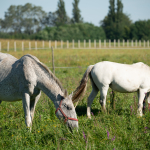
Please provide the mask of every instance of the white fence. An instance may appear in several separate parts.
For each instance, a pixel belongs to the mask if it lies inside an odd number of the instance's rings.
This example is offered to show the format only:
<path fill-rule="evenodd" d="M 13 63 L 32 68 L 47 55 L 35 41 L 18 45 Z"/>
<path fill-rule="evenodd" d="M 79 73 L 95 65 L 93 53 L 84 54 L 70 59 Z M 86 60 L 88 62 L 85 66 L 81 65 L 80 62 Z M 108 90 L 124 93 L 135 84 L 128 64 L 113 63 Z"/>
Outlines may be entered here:
<path fill-rule="evenodd" d="M 17 51 L 22 50 L 22 51 L 26 50 L 30 50 L 35 49 L 35 50 L 42 49 L 49 49 L 53 46 L 56 49 L 150 49 L 149 43 L 149 39 L 148 41 L 142 40 L 125 40 L 112 40 L 114 41 L 108 40 L 96 40 L 92 41 L 89 39 L 88 41 L 84 40 L 82 41 L 78 40 L 78 41 L 73 40 L 70 42 L 69 40 L 65 41 L 27 41 L 19 41 L 21 40 L 15 41 L 6 41 L 8 42 L 2 40 L 2 42 L 0 39 L 0 51 L 8 51 L 12 50 Z"/>

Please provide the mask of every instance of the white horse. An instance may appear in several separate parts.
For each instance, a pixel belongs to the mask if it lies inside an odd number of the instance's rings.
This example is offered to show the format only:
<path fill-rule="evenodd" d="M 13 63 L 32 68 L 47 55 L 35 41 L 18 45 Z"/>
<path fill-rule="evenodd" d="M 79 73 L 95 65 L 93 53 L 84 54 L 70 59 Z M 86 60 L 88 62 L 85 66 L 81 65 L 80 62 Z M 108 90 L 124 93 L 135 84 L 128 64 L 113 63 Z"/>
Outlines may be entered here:
<path fill-rule="evenodd" d="M 91 105 L 98 92 L 99 90 L 100 92 L 100 101 L 99 101 L 101 105 L 103 110 L 106 111 L 106 98 L 109 87 L 113 90 L 118 92 L 125 93 L 129 93 L 136 92 L 137 90 L 138 96 L 138 113 L 141 117 L 142 115 L 143 101 L 146 93 L 150 91 L 150 67 L 145 64 L 141 62 L 130 65 L 128 64 L 123 64 L 112 62 L 107 61 L 103 61 L 98 63 L 94 65 L 90 65 L 87 69 L 81 81 L 80 80 L 80 85 L 77 87 L 72 98 L 73 102 L 77 102 L 81 96 L 85 93 L 88 79 L 88 75 L 89 75 L 91 80 L 92 86 L 92 91 L 88 98 L 87 103 L 87 114 L 88 118 L 91 118 Z M 150 94 L 148 94 L 148 103 L 150 103 Z"/>
<path fill-rule="evenodd" d="M 59 119 L 64 120 L 69 128 L 72 128 L 77 127 L 78 129 L 78 121 L 74 106 L 71 99 L 72 99 L 72 94 L 68 96 L 67 95 L 66 90 L 63 89 L 59 81 L 45 65 L 38 60 L 35 56 L 29 55 L 25 55 L 19 59 L 19 60 L 12 56 L 8 54 L 0 53 L 0 101 L 12 102 L 21 100 L 22 99 L 25 116 L 25 122 L 27 127 L 31 128 L 34 115 L 35 107 L 39 99 L 41 94 L 41 90 L 52 100 L 56 108 L 56 115 Z"/>

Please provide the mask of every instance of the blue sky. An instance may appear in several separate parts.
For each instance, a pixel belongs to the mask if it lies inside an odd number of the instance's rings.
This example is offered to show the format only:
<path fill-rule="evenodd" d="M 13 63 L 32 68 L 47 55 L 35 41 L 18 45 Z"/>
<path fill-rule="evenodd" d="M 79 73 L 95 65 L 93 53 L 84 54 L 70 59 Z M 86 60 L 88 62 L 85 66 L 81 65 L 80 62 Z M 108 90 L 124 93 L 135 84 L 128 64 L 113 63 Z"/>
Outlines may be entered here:
<path fill-rule="evenodd" d="M 99 22 L 106 16 L 108 12 L 109 0 L 80 0 L 79 7 L 81 11 L 81 14 L 85 22 L 89 22 L 94 24 L 95 25 L 99 26 Z M 150 19 L 150 0 L 122 0 L 124 7 L 124 13 L 130 15 L 130 19 L 134 22 L 138 20 L 145 20 Z M 56 11 L 57 7 L 58 0 L 0 0 L 0 18 L 4 18 L 4 15 L 7 10 L 10 6 L 11 5 L 23 5 L 27 3 L 31 3 L 37 6 L 41 6 L 42 7 L 44 11 L 49 12 L 51 11 L 52 12 Z M 66 11 L 69 17 L 72 17 L 72 4 L 73 0 L 64 0 L 65 4 Z"/>

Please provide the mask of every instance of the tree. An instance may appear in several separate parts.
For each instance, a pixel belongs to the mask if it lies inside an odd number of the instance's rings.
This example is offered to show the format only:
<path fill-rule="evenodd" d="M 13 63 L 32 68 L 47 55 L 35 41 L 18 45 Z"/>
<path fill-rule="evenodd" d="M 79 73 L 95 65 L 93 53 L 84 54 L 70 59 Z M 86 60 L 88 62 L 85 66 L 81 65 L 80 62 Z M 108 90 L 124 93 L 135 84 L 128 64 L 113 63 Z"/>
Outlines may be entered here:
<path fill-rule="evenodd" d="M 79 0 L 74 0 L 74 3 L 72 3 L 73 5 L 73 9 L 72 13 L 73 15 L 72 22 L 75 23 L 82 23 L 83 22 L 83 18 L 81 16 L 80 12 L 81 12 L 78 6 L 79 4 Z"/>
<path fill-rule="evenodd" d="M 51 27 L 55 26 L 57 21 L 57 16 L 56 12 L 49 12 L 45 18 L 43 18 L 42 23 L 44 26 Z"/>
<path fill-rule="evenodd" d="M 150 40 L 150 20 L 142 20 L 144 21 L 140 20 L 138 21 L 137 21 L 133 24 L 132 25 L 130 31 L 131 29 L 130 33 L 131 31 L 131 38 L 135 40 Z"/>
<path fill-rule="evenodd" d="M 105 17 L 103 21 L 101 21 L 101 24 L 106 34 L 106 37 L 109 39 L 115 39 L 116 38 L 115 35 L 116 29 L 115 31 L 116 27 L 116 23 L 115 25 L 116 20 L 115 5 L 115 0 L 110 0 L 109 3 L 110 3 L 108 15 Z"/>
<path fill-rule="evenodd" d="M 58 4 L 58 8 L 56 12 L 57 15 L 56 24 L 58 26 L 62 25 L 67 24 L 68 19 L 67 16 L 65 8 L 65 4 L 63 0 L 59 0 Z"/>
<path fill-rule="evenodd" d="M 119 0 L 117 0 L 117 6 L 116 10 L 117 8 L 116 15 L 116 39 L 120 39 L 118 38 L 122 37 L 124 27 L 123 23 L 124 25 L 123 18 L 124 20 L 123 15 L 124 15 L 123 12 L 123 5 L 121 1 Z"/>
<path fill-rule="evenodd" d="M 16 5 L 11 5 L 5 13 L 5 17 L 3 21 L 3 29 L 5 26 L 5 31 L 7 32 L 11 31 L 10 32 L 20 33 L 24 32 L 30 34 L 34 32 L 39 31 L 41 28 L 42 30 L 42 20 L 45 16 L 46 14 L 42 9 L 41 7 L 32 5 L 33 4 L 28 3 L 23 6 L 22 5 L 14 6 Z"/>
<path fill-rule="evenodd" d="M 125 35 L 125 33 L 130 26 L 132 22 L 131 21 L 127 15 L 123 13 L 123 5 L 121 1 L 122 0 L 117 0 L 117 7 L 115 7 L 115 0 L 110 0 L 109 3 L 110 3 L 108 15 L 101 21 L 101 25 L 103 28 L 106 34 L 106 36 L 107 38 L 112 40 L 115 39 L 123 39 Z"/>
<path fill-rule="evenodd" d="M 39 6 L 35 6 L 29 3 L 26 4 L 22 7 L 23 27 L 24 32 L 29 34 L 40 31 L 43 27 L 44 29 L 42 22 L 43 18 L 47 17 L 46 16 L 46 12 L 41 9 L 43 8 Z"/>

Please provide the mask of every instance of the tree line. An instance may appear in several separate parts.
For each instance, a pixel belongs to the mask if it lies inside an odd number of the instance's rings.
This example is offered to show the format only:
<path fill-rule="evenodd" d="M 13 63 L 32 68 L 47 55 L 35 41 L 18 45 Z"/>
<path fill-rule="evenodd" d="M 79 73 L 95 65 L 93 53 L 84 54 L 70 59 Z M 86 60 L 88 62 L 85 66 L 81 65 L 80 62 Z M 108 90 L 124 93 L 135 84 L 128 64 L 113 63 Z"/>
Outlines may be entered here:
<path fill-rule="evenodd" d="M 20 5 L 16 6 L 12 4 L 5 13 L 4 19 L 0 19 L 0 38 L 28 39 L 45 40 L 85 40 L 92 39 L 90 40 L 99 39 L 112 39 L 110 40 L 119 39 L 125 39 L 125 40 L 129 39 L 146 40 L 150 39 L 150 20 L 140 20 L 133 23 L 129 16 L 123 12 L 123 4 L 121 0 L 109 0 L 109 7 L 108 14 L 104 18 L 104 19 L 100 21 L 100 26 L 96 26 L 90 23 L 84 21 L 81 15 L 81 12 L 79 8 L 79 4 L 80 0 L 73 0 L 72 7 L 73 7 L 72 12 L 72 19 L 67 14 L 65 8 L 65 4 L 63 0 L 58 0 L 57 6 L 57 10 L 54 12 L 50 12 L 46 13 L 40 6 L 36 6 L 32 4 L 28 3 L 24 5 Z"/>

